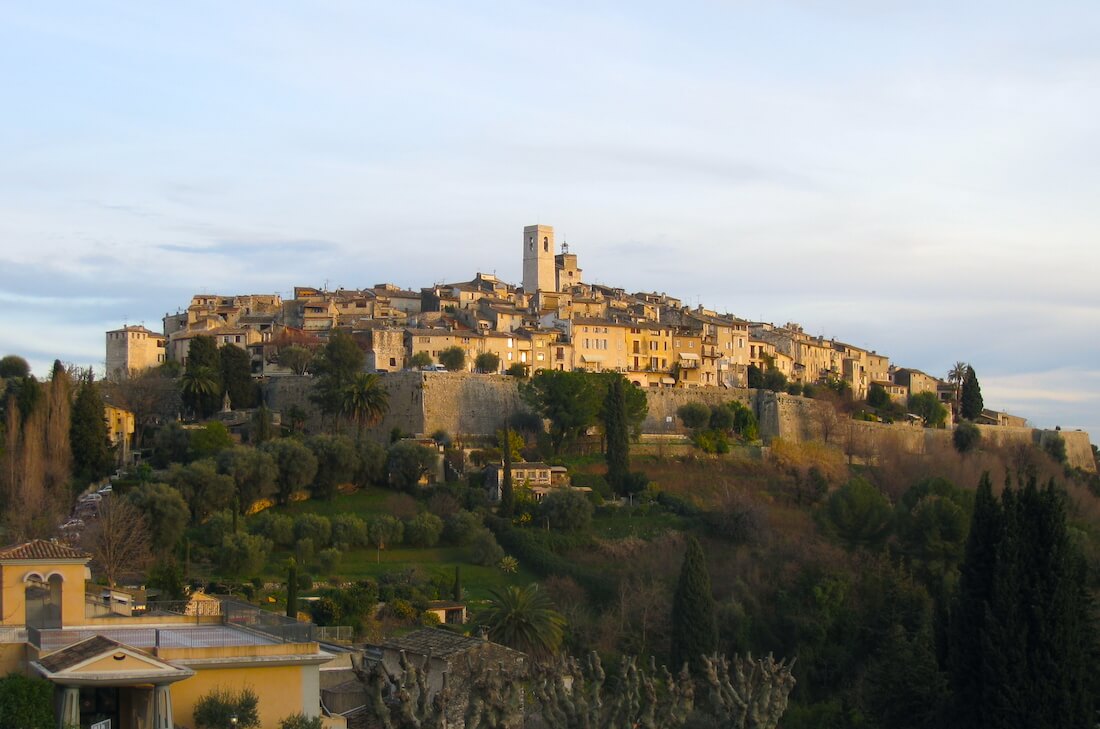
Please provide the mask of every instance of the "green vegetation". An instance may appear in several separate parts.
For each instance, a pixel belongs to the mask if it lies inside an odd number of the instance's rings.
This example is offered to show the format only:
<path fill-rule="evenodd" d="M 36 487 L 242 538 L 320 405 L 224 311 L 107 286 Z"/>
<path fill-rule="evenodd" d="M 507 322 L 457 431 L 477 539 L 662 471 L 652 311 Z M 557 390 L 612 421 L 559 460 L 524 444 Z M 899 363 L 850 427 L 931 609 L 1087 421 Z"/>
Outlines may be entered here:
<path fill-rule="evenodd" d="M 711 591 L 711 583 L 704 554 L 697 539 L 689 537 L 687 546 L 672 604 L 672 630 L 670 656 L 670 664 L 675 669 L 686 664 L 696 671 L 702 667 L 702 658 L 715 654 L 718 643 L 715 602 Z"/>
<path fill-rule="evenodd" d="M 198 729 L 222 729 L 233 726 L 243 729 L 257 729 L 260 725 L 258 705 L 258 697 L 252 689 L 247 687 L 237 691 L 221 688 L 215 689 L 199 698 L 195 705 L 194 720 Z"/>
<path fill-rule="evenodd" d="M 984 407 L 980 386 L 973 367 L 967 366 L 965 378 L 962 382 L 959 407 L 961 419 L 974 420 L 980 416 Z"/>
<path fill-rule="evenodd" d="M 0 729 L 53 729 L 56 725 L 53 713 L 53 685 L 45 680 L 25 677 L 19 674 L 12 673 L 0 679 Z"/>

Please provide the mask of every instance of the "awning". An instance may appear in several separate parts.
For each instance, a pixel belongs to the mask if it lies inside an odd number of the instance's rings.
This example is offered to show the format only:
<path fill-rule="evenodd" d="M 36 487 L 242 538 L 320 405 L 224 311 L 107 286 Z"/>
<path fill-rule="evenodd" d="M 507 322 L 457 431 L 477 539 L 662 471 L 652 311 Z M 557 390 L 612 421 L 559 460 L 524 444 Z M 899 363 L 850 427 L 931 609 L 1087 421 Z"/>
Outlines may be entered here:
<path fill-rule="evenodd" d="M 590 355 L 586 354 L 582 354 L 581 359 L 586 362 L 603 362 L 604 358 L 600 356 Z"/>
<path fill-rule="evenodd" d="M 698 360 L 699 358 L 698 354 L 681 352 L 679 355 L 681 359 L 692 360 Z"/>
<path fill-rule="evenodd" d="M 675 385 L 676 381 L 675 379 L 668 377 L 661 377 L 661 384 L 671 385 Z"/>

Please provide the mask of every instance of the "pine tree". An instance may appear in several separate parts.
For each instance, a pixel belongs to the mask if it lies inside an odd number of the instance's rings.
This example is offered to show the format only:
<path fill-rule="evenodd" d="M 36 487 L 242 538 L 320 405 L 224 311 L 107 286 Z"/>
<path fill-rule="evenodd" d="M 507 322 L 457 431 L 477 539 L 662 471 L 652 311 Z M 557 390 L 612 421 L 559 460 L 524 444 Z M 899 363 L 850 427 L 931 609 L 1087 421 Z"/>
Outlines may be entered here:
<path fill-rule="evenodd" d="M 711 584 L 702 549 L 696 537 L 689 537 L 677 587 L 673 599 L 670 665 L 677 668 L 687 662 L 698 676 L 703 657 L 715 654 L 718 640 L 715 603 L 711 591 Z"/>
<path fill-rule="evenodd" d="M 968 366 L 965 378 L 962 385 L 960 404 L 960 413 L 962 418 L 968 420 L 974 420 L 983 412 L 984 404 L 980 387 L 973 367 Z"/>
<path fill-rule="evenodd" d="M 630 471 L 629 454 L 629 445 L 624 378 L 615 374 L 610 378 L 603 409 L 605 434 L 607 441 L 606 459 L 607 463 L 607 482 L 616 493 L 621 493 Z"/>

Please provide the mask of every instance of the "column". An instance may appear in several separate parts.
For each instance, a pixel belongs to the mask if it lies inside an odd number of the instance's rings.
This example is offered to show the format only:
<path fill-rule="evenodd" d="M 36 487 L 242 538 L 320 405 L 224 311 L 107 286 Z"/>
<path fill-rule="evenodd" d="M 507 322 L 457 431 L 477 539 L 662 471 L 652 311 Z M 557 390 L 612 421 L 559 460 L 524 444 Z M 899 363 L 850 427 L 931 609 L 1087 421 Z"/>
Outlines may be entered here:
<path fill-rule="evenodd" d="M 172 705 L 169 685 L 156 685 L 153 692 L 154 718 L 152 729 L 174 729 L 172 714 Z"/>
<path fill-rule="evenodd" d="M 59 729 L 69 729 L 80 726 L 80 692 L 79 687 L 71 686 L 64 686 L 62 692 L 62 697 L 61 708 L 58 719 L 58 723 Z"/>

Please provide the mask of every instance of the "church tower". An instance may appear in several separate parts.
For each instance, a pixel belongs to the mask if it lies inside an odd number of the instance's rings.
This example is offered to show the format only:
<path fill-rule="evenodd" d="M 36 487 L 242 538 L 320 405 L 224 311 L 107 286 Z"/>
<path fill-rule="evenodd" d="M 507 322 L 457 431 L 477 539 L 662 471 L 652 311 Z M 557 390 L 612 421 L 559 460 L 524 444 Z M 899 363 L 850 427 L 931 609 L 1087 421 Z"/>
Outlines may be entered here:
<path fill-rule="evenodd" d="M 525 294 L 530 296 L 539 291 L 553 292 L 557 290 L 554 236 L 553 226 L 531 225 L 524 228 L 523 252 L 523 287 Z"/>

